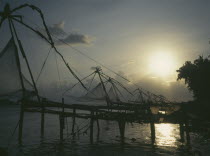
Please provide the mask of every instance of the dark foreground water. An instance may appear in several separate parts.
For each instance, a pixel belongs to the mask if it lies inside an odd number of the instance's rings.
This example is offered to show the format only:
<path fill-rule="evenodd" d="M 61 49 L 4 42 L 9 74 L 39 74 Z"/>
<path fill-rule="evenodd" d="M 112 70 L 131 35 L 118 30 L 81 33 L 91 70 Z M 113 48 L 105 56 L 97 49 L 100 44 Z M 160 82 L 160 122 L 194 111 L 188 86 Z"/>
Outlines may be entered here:
<path fill-rule="evenodd" d="M 180 143 L 179 126 L 170 124 L 155 124 L 156 132 L 156 145 L 150 145 L 150 128 L 148 124 L 126 124 L 125 143 L 123 146 L 120 142 L 118 125 L 114 122 L 100 121 L 100 132 L 98 135 L 96 126 L 94 129 L 94 142 L 91 146 L 89 139 L 89 132 L 88 128 L 89 120 L 76 120 L 77 125 L 74 130 L 79 131 L 74 138 L 70 135 L 71 131 L 71 125 L 72 121 L 69 117 L 67 121 L 68 125 L 65 128 L 64 139 L 63 145 L 60 144 L 59 137 L 59 123 L 58 116 L 54 115 L 46 115 L 45 134 L 44 138 L 40 138 L 40 114 L 36 113 L 25 113 L 23 137 L 23 145 L 19 146 L 17 143 L 17 130 L 12 138 L 11 137 L 19 118 L 19 108 L 16 106 L 4 106 L 0 108 L 0 147 L 8 147 L 9 155 L 20 156 L 24 155 L 41 156 L 47 155 L 60 156 L 64 155 L 69 156 L 131 156 L 135 156 L 172 155 L 176 155 L 185 156 L 202 154 L 202 156 L 210 156 L 210 141 L 204 134 L 192 133 L 190 134 L 191 138 L 191 146 Z"/>

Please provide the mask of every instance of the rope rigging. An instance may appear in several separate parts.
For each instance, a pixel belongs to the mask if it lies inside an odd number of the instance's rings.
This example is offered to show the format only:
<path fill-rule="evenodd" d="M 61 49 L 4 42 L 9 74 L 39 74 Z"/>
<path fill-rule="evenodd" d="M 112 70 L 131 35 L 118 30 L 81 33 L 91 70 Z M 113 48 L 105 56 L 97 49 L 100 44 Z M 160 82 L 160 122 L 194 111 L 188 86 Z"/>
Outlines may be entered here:
<path fill-rule="evenodd" d="M 70 46 L 72 45 L 60 39 L 54 35 L 51 36 L 53 37 L 59 41 L 63 43 L 71 48 L 82 55 L 91 60 L 97 64 L 103 67 L 109 71 L 113 73 L 124 80 L 135 85 L 136 87 L 141 88 L 142 91 L 145 95 L 146 93 L 144 92 L 148 92 L 148 91 L 140 87 L 138 87 L 140 86 L 136 84 L 126 78 L 114 71 L 108 67 L 104 65 L 98 61 L 89 56 L 80 50 L 72 46 Z M 157 95 L 156 94 L 149 92 L 155 96 L 159 96 Z M 30 22 L 31 22 L 35 24 L 34 22 L 30 20 Z M 40 28 L 37 24 L 35 25 L 39 28 Z"/>
<path fill-rule="evenodd" d="M 98 61 L 91 57 L 86 54 L 80 50 L 74 47 L 70 44 L 60 39 L 54 35 L 51 35 L 47 26 L 45 20 L 44 16 L 41 10 L 37 7 L 33 5 L 25 4 L 22 5 L 12 10 L 10 10 L 8 6 L 6 6 L 4 12 L 1 12 L 0 15 L 2 18 L 2 20 L 0 22 L 0 28 L 3 22 L 3 21 L 9 17 L 13 20 L 21 24 L 27 28 L 34 32 L 39 36 L 49 43 L 55 51 L 61 58 L 66 66 L 70 72 L 79 82 L 83 87 L 84 89 L 88 91 L 88 90 L 85 85 L 84 85 L 80 79 L 71 68 L 64 58 L 62 54 L 58 51 L 54 44 L 52 37 L 58 40 L 68 46 L 72 48 L 73 50 L 91 60 L 97 64 L 103 67 L 109 71 L 113 73 L 124 80 L 135 85 L 136 87 L 141 88 L 143 94 L 147 94 L 148 97 L 151 96 L 155 99 L 158 99 L 158 101 L 164 101 L 170 103 L 172 103 L 171 102 L 161 95 L 157 95 L 146 90 L 142 88 L 138 85 L 121 75 L 116 72 L 110 68 L 104 65 Z M 23 22 L 23 18 L 22 16 L 18 15 L 13 15 L 11 16 L 12 13 L 17 12 L 18 12 L 18 10 L 29 7 L 30 8 L 35 11 L 40 15 L 44 29 L 46 32 L 47 37 L 44 35 L 39 31 L 35 29 Z M 27 20 L 29 21 L 35 25 L 39 28 L 41 27 L 32 21 L 28 19 Z M 121 83 L 117 82 L 115 82 L 122 86 L 123 88 L 123 86 Z M 24 16 L 24 18 L 25 20 L 26 18 Z"/>
<path fill-rule="evenodd" d="M 53 48 L 50 48 L 48 53 L 43 63 L 37 78 L 36 80 L 36 84 L 37 83 L 41 75 L 44 68 L 46 64 L 47 59 L 48 59 L 50 52 L 51 54 L 51 49 Z"/>
<path fill-rule="evenodd" d="M 102 75 L 104 78 L 107 77 L 111 79 L 113 83 L 114 82 L 116 84 L 117 84 L 122 88 L 128 92 L 129 94 L 133 95 L 124 85 L 115 79 L 110 77 L 110 76 L 107 75 L 103 73 Z"/>
<path fill-rule="evenodd" d="M 27 64 L 29 71 L 38 100 L 40 103 L 40 99 L 36 85 L 43 71 L 49 56 L 53 48 L 55 51 L 55 60 L 56 66 L 59 82 L 61 88 L 61 76 L 59 70 L 59 66 L 57 58 L 57 55 L 59 55 L 71 74 L 79 81 L 70 88 L 64 91 L 62 95 L 64 96 L 67 92 L 71 91 L 73 88 L 79 84 L 81 84 L 83 88 L 87 91 L 86 95 L 90 93 L 96 96 L 93 92 L 89 91 L 97 73 L 100 80 L 100 82 L 96 87 L 100 86 L 103 90 L 104 95 L 102 95 L 106 98 L 107 104 L 108 106 L 112 105 L 112 102 L 109 96 L 110 92 L 107 92 L 107 87 L 109 82 L 110 82 L 112 86 L 117 97 L 117 101 L 119 98 L 117 92 L 125 99 L 122 93 L 116 85 L 120 86 L 123 89 L 131 95 L 135 95 L 127 89 L 124 85 L 115 79 L 110 77 L 102 72 L 102 69 L 98 68 L 94 72 L 87 76 L 81 79 L 78 77 L 72 67 L 70 67 L 66 60 L 65 60 L 63 55 L 58 51 L 54 44 L 54 42 L 52 38 L 53 37 L 57 39 L 65 44 L 69 46 L 76 51 L 81 54 L 110 71 L 116 75 L 120 77 L 126 81 L 132 83 L 132 82 L 123 76 L 117 73 L 108 67 L 107 67 L 98 61 L 85 54 L 81 51 L 73 47 L 69 44 L 62 40 L 57 38 L 56 36 L 51 35 L 45 22 L 44 16 L 41 10 L 38 8 L 32 5 L 25 4 L 12 10 L 8 9 L 10 8 L 5 7 L 5 11 L 4 13 L 0 13 L 0 16 L 4 18 L 0 21 L 0 27 L 5 19 L 9 18 L 9 24 L 12 29 L 11 29 L 14 33 L 15 34 L 12 33 L 13 38 L 15 37 L 17 43 L 21 53 Z M 28 62 L 28 61 L 21 42 L 18 37 L 13 21 L 13 20 L 21 24 L 27 28 L 31 30 L 41 37 L 51 45 L 51 46 L 43 63 L 41 67 L 41 69 L 35 82 Z M 47 33 L 47 37 L 37 30 L 28 25 L 23 22 L 22 16 L 16 15 L 10 15 L 14 12 L 25 7 L 28 7 L 38 12 L 42 20 L 46 33 Z M 154 101 L 159 103 L 161 102 L 165 102 L 166 100 L 164 96 L 154 94 L 148 91 L 145 92 L 143 89 L 138 89 L 140 95 L 143 94 L 148 97 L 148 101 Z M 90 84 L 88 88 L 84 85 L 83 81 L 92 76 L 93 76 L 90 82 Z M 89 123 L 77 130 L 78 133 L 89 125 Z M 20 120 L 16 126 L 14 131 L 12 134 L 12 138 L 19 124 L 20 124 Z M 113 93 L 112 87 L 109 91 Z M 68 134 L 68 123 L 67 125 L 67 136 Z M 44 111 L 44 109 L 42 109 L 42 114 Z M 134 83 L 133 84 L 137 86 L 139 86 Z M 63 106 L 63 110 L 64 112 L 64 108 Z M 67 120 L 66 118 L 66 122 L 67 124 Z M 88 127 L 85 131 L 87 131 Z"/>
<path fill-rule="evenodd" d="M 61 88 L 61 78 L 58 65 L 57 57 L 56 53 L 54 53 L 55 57 L 56 66 L 58 77 L 59 83 Z"/>
<path fill-rule="evenodd" d="M 88 88 L 89 91 L 92 84 L 96 74 L 94 71 L 94 75 L 92 79 Z"/>
<path fill-rule="evenodd" d="M 63 96 L 69 91 L 70 91 L 81 82 L 78 82 L 75 84 L 70 88 L 65 91 L 64 90 Z M 94 71 L 93 73 L 92 73 L 89 75 L 81 79 L 81 81 L 85 80 L 86 79 L 95 73 Z"/>
<path fill-rule="evenodd" d="M 1 26 L 1 25 L 5 19 L 9 18 L 21 24 L 35 33 L 49 43 L 55 51 L 61 58 L 66 66 L 70 72 L 80 83 L 83 87 L 83 88 L 87 89 L 85 85 L 81 82 L 79 78 L 74 72 L 68 64 L 61 53 L 58 51 L 54 44 L 54 40 L 53 42 L 51 35 L 45 22 L 45 19 L 43 14 L 41 10 L 37 7 L 33 5 L 25 4 L 22 5 L 12 10 L 11 11 L 9 5 L 6 5 L 3 13 L 2 11 L 0 14 L 2 16 L 2 20 L 0 22 L 0 28 Z M 18 10 L 22 9 L 25 8 L 29 8 L 35 11 L 40 15 L 44 29 L 47 35 L 47 37 L 42 34 L 42 33 L 23 22 L 23 20 L 22 16 L 18 15 L 12 15 L 12 13 Z"/>
<path fill-rule="evenodd" d="M 141 88 L 142 91 L 147 92 L 148 92 L 148 91 L 140 87 L 140 86 L 124 77 L 111 69 L 108 67 L 104 65 L 98 61 L 89 56 L 80 50 L 72 46 L 70 46 L 72 45 L 60 39 L 56 36 L 52 34 L 51 36 L 53 37 L 64 44 L 68 46 L 77 52 L 89 59 L 99 65 L 103 67 L 109 71 L 113 73 L 124 80 L 135 85 L 136 87 Z M 41 27 L 29 19 L 27 18 L 28 21 L 35 25 L 39 28 L 41 28 Z M 155 96 L 159 96 L 154 94 L 154 93 L 150 93 L 154 95 Z M 45 35 L 41 34 L 43 37 L 44 39 L 44 36 Z M 167 100 L 169 103 L 171 102 Z M 33 29 L 36 31 L 38 30 Z M 41 32 L 36 32 L 39 33 Z"/>

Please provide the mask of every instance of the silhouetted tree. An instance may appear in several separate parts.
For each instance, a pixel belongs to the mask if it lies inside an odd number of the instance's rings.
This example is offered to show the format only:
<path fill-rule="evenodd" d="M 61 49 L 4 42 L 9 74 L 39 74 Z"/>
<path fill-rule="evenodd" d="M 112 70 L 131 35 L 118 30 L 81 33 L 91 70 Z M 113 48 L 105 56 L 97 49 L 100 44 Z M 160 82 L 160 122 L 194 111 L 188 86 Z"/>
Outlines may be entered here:
<path fill-rule="evenodd" d="M 177 80 L 185 79 L 185 84 L 187 84 L 189 90 L 193 92 L 194 98 L 197 103 L 198 104 L 203 106 L 203 109 L 208 108 L 210 108 L 210 61 L 209 57 L 205 58 L 203 56 L 199 56 L 199 58 L 195 60 L 194 60 L 193 64 L 191 61 L 186 61 L 184 65 L 177 70 L 178 74 L 178 76 Z"/>

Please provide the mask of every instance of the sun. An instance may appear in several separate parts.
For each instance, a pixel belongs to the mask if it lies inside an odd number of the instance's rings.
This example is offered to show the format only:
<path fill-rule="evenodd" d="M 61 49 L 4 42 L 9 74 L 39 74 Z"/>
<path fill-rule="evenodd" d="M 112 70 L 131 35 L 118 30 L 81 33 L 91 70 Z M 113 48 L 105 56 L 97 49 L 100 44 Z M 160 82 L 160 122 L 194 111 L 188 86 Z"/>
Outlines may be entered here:
<path fill-rule="evenodd" d="M 175 71 L 175 61 L 171 54 L 166 52 L 155 52 L 157 53 L 153 53 L 149 58 L 149 71 L 156 76 L 158 76 L 165 77 L 169 75 Z"/>

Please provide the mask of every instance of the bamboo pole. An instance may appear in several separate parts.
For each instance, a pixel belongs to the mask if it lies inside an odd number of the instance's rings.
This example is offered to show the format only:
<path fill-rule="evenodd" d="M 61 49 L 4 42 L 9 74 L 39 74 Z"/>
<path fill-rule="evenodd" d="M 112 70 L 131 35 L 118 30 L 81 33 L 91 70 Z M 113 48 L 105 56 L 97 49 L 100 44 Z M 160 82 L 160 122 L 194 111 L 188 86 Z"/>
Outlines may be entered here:
<path fill-rule="evenodd" d="M 182 121 L 181 120 L 179 124 L 180 132 L 180 141 L 183 142 L 185 141 L 184 134 L 184 126 Z"/>
<path fill-rule="evenodd" d="M 74 131 L 75 127 L 75 122 L 76 114 L 76 110 L 77 109 L 73 108 L 73 112 L 72 123 L 72 134 L 74 137 L 75 133 Z"/>
<path fill-rule="evenodd" d="M 63 141 L 63 131 L 65 127 L 64 118 L 64 98 L 62 98 L 62 111 L 60 115 L 59 113 L 59 117 L 60 131 L 60 140 Z"/>
<path fill-rule="evenodd" d="M 23 127 L 24 113 L 24 103 L 25 105 L 24 100 L 23 98 L 21 101 L 20 115 L 19 120 L 19 125 L 18 140 L 19 144 L 22 145 L 22 139 Z"/>
<path fill-rule="evenodd" d="M 110 104 L 110 100 L 108 94 L 106 90 L 106 88 L 100 74 L 100 69 L 97 68 L 96 71 L 96 73 L 98 73 L 99 78 L 101 82 L 103 89 L 105 93 L 107 105 L 109 108 Z"/>
<path fill-rule="evenodd" d="M 62 98 L 62 117 L 64 121 L 64 98 Z M 65 124 L 64 122 L 63 128 L 65 128 Z"/>
<path fill-rule="evenodd" d="M 38 89 L 37 89 L 36 85 L 31 69 L 27 58 L 21 42 L 19 39 L 19 37 L 18 37 L 16 29 L 12 20 L 10 18 L 9 22 L 10 20 L 10 26 L 13 28 L 14 34 L 18 43 L 18 45 L 24 59 L 25 59 L 26 63 L 29 73 L 30 76 L 32 81 L 33 85 L 38 101 L 41 102 L 41 100 L 38 93 Z M 45 108 L 44 107 L 44 103 L 42 103 L 42 107 L 41 120 L 41 135 L 43 138 L 44 134 L 44 112 Z M 21 74 L 22 76 L 22 73 Z"/>
<path fill-rule="evenodd" d="M 90 143 L 93 144 L 93 133 L 94 119 L 94 111 L 91 111 L 91 115 L 90 126 Z"/>
<path fill-rule="evenodd" d="M 8 19 L 10 31 L 11 33 L 12 39 L 14 43 L 15 47 L 15 53 L 16 61 L 18 69 L 19 77 L 20 77 L 20 81 L 22 89 L 22 96 L 23 96 L 21 101 L 20 114 L 19 121 L 19 125 L 18 140 L 19 144 L 22 144 L 22 134 L 23 128 L 24 112 L 24 104 L 25 100 L 24 102 L 25 94 L 25 86 L 24 86 L 22 74 L 21 69 L 20 61 L 18 53 L 17 44 L 16 46 L 14 35 L 13 33 L 14 29 L 12 27 L 12 23 L 11 19 Z"/>
<path fill-rule="evenodd" d="M 116 89 L 117 88 L 113 82 L 111 78 L 109 78 L 109 80 L 112 86 L 117 99 L 117 102 L 120 102 L 120 99 Z"/>
<path fill-rule="evenodd" d="M 148 111 L 150 118 L 150 123 L 151 137 L 151 143 L 154 144 L 155 142 L 155 137 L 156 139 L 155 132 L 155 128 L 154 117 L 149 107 Z"/>
<path fill-rule="evenodd" d="M 64 126 L 62 125 L 64 125 L 64 121 L 61 113 L 59 116 L 59 118 L 60 132 L 60 141 L 63 141 L 63 130 Z"/>
<path fill-rule="evenodd" d="M 100 126 L 98 116 L 97 118 L 98 112 L 96 112 L 96 116 L 97 128 L 97 141 L 99 141 L 100 131 Z"/>
<path fill-rule="evenodd" d="M 190 135 L 189 126 L 189 122 L 186 118 L 185 124 L 186 138 L 187 144 L 190 145 Z"/>
<path fill-rule="evenodd" d="M 124 143 L 124 139 L 125 127 L 125 121 L 123 120 L 119 120 L 118 123 L 120 134 L 121 143 Z"/>
<path fill-rule="evenodd" d="M 155 136 L 156 138 L 155 133 L 155 126 L 154 121 L 152 121 L 150 122 L 151 136 L 151 140 L 153 145 L 155 142 Z"/>
<path fill-rule="evenodd" d="M 99 133 L 100 131 L 99 119 L 97 118 L 96 120 L 97 124 L 97 129 Z M 96 112 L 96 117 L 98 114 L 98 112 Z"/>

